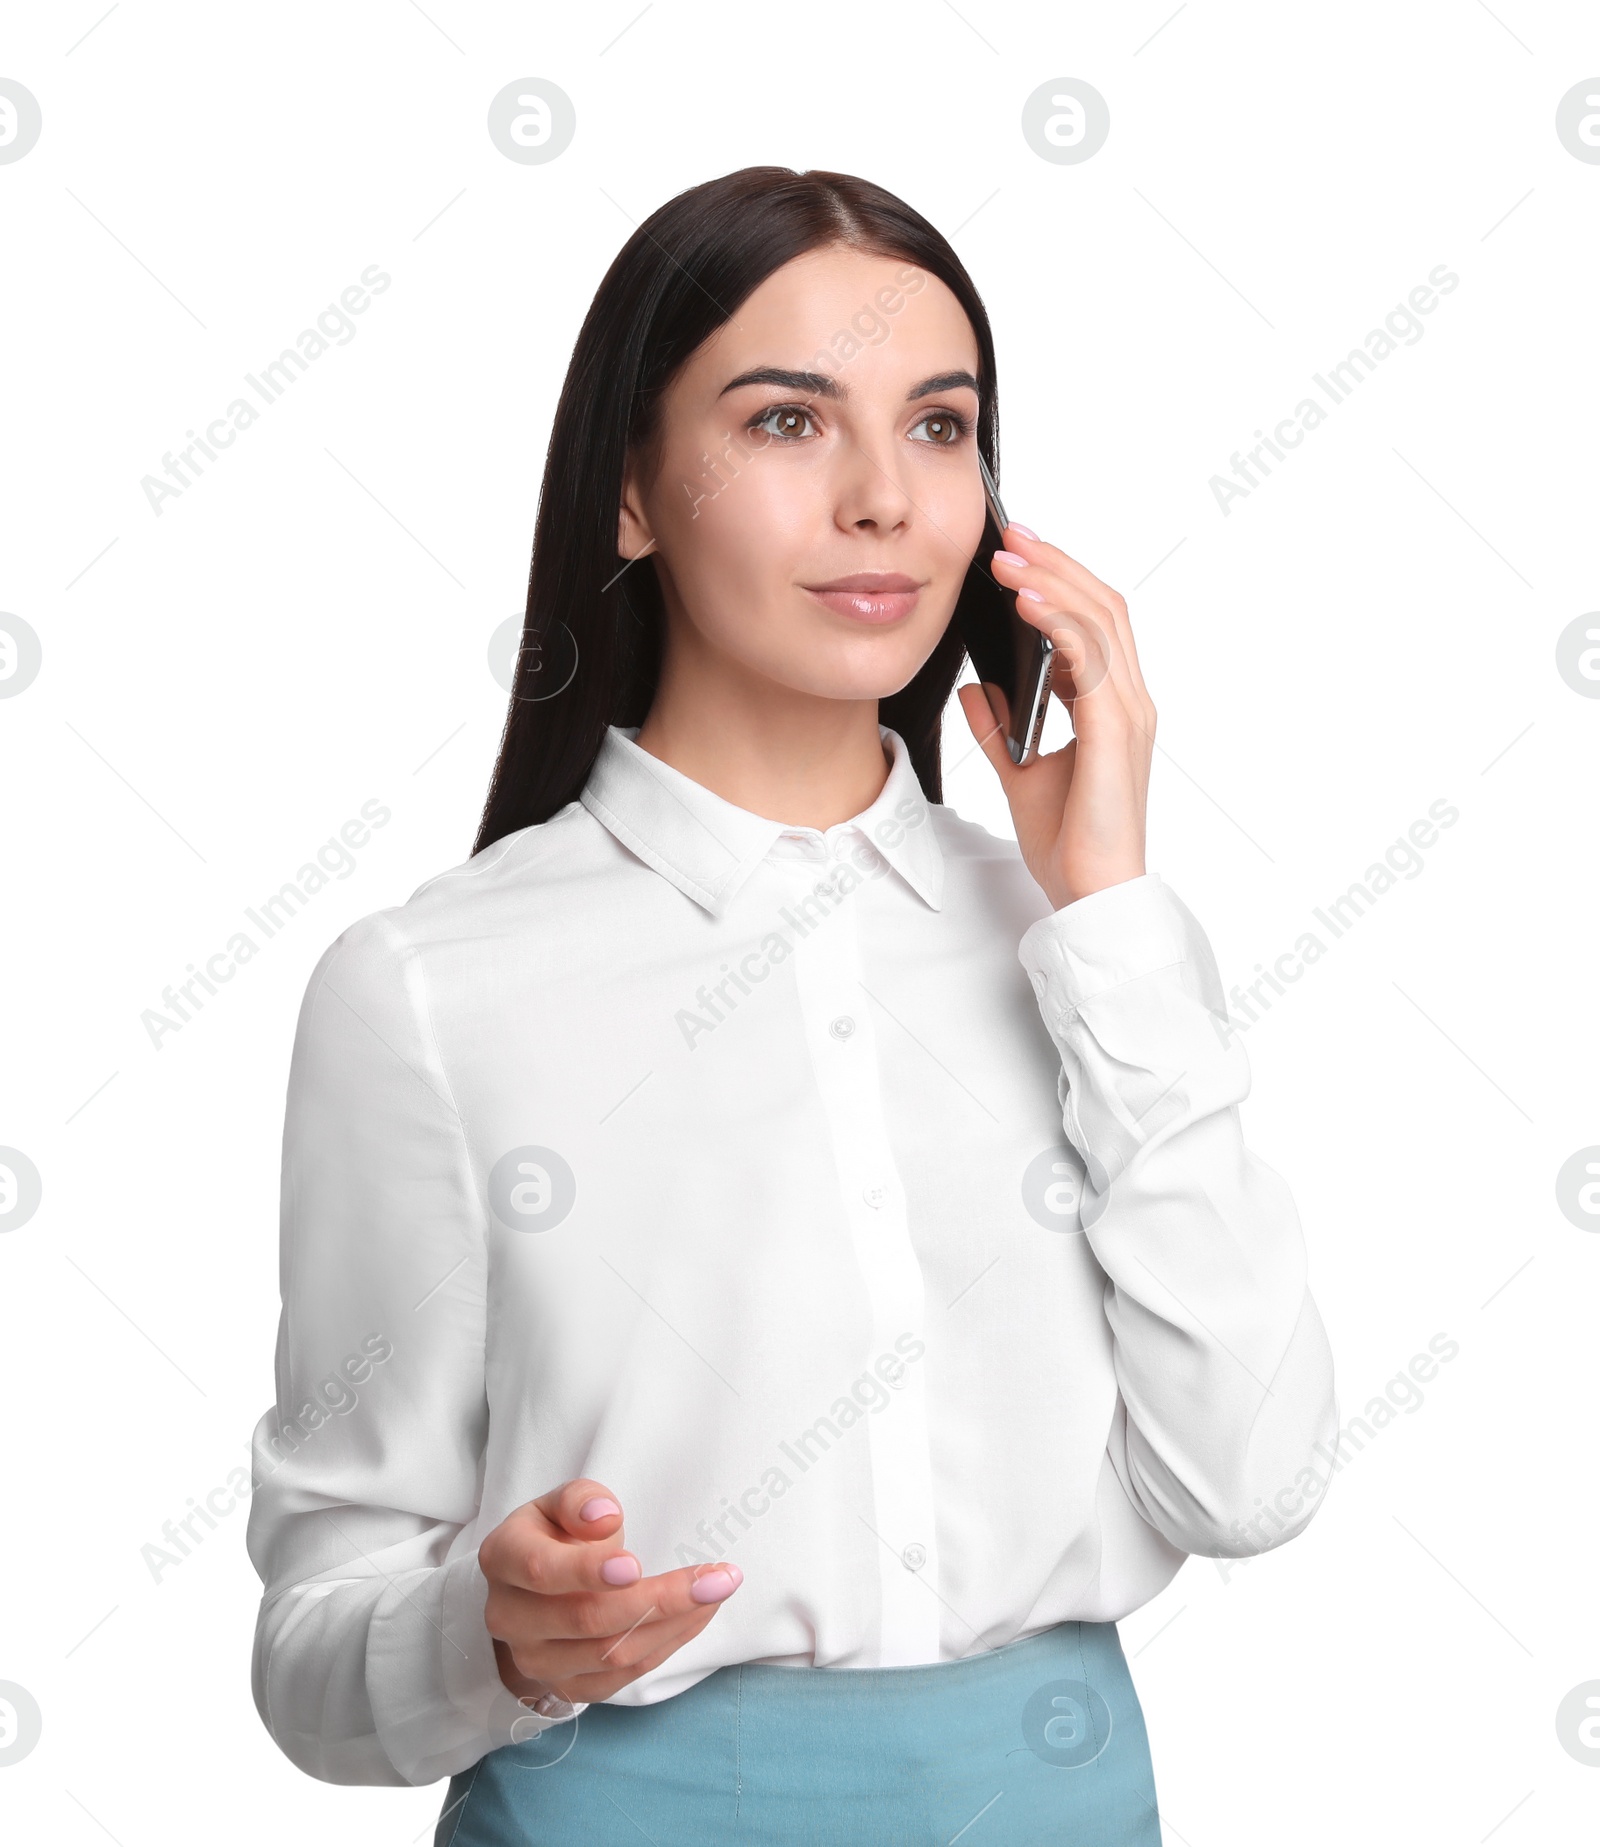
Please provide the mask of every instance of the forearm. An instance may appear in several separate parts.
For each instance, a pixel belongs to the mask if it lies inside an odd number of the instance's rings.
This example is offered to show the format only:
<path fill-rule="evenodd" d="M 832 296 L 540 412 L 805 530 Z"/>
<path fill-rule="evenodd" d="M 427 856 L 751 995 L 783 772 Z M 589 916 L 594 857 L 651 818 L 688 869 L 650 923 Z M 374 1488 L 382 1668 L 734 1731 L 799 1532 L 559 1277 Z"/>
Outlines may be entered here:
<path fill-rule="evenodd" d="M 1298 1531 L 1315 1503 L 1302 1477 L 1337 1426 L 1331 1351 L 1308 1287 L 1305 1245 L 1293 1200 L 1283 1180 L 1243 1144 L 1238 1108 L 1251 1083 L 1243 1045 L 1227 1034 L 1215 962 L 1197 922 L 1160 878 L 1144 877 L 1096 893 L 1032 925 L 1018 950 L 1062 1059 L 1063 1129 L 1084 1164 L 1080 1224 L 1108 1278 L 1105 1303 L 1127 1428 L 1111 1453 L 1125 1488 L 1145 1518 L 1182 1550 L 1205 1554 L 1255 1552 Z M 1277 1516 L 1260 1526 L 1263 1504 Z"/>

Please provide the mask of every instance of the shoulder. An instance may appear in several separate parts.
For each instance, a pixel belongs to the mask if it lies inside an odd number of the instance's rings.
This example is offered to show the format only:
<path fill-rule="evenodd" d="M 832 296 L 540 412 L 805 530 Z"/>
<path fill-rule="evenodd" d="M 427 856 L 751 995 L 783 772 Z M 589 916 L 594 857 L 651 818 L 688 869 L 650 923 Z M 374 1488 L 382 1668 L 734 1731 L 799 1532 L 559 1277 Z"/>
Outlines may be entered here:
<path fill-rule="evenodd" d="M 968 817 L 945 804 L 928 805 L 944 864 L 945 909 L 953 916 L 967 917 L 987 938 L 1015 943 L 1040 916 L 1050 913 L 1051 904 L 1028 867 L 1014 837 Z"/>
<path fill-rule="evenodd" d="M 461 863 L 428 877 L 404 903 L 388 912 L 420 942 L 431 932 L 457 929 L 509 897 L 515 898 L 565 877 L 587 858 L 584 849 L 601 830 L 580 800 L 574 799 L 545 821 L 510 833 Z"/>
<path fill-rule="evenodd" d="M 927 813 L 933 817 L 933 831 L 947 867 L 970 883 L 992 888 L 1016 888 L 1024 893 L 1038 890 L 1022 856 L 1022 850 L 1010 833 L 999 833 L 941 803 L 929 802 Z"/>
<path fill-rule="evenodd" d="M 456 865 L 429 876 L 402 902 L 372 911 L 352 922 L 324 949 L 308 981 L 302 1012 L 309 1011 L 330 983 L 338 994 L 374 1007 L 408 1010 L 419 1002 L 422 966 L 431 948 L 496 937 L 514 919 L 528 916 L 530 894 L 543 894 L 566 881 L 601 848 L 591 836 L 602 832 L 576 799 L 544 822 L 515 831 Z"/>
<path fill-rule="evenodd" d="M 966 817 L 949 805 L 929 803 L 928 809 L 939 844 L 948 859 L 997 865 L 1009 864 L 1025 869 L 1019 848 L 1014 838 L 1007 834 L 997 834 L 979 822 Z"/>

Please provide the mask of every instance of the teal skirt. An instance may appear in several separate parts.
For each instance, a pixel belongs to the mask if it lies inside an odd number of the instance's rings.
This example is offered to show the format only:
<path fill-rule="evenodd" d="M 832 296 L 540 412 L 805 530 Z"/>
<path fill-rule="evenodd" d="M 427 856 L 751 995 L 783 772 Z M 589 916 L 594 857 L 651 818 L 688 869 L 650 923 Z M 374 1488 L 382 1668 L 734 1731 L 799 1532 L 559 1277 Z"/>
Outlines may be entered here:
<path fill-rule="evenodd" d="M 1162 1847 L 1145 1723 L 1115 1624 L 1073 1621 L 961 1661 L 890 1669 L 822 1669 L 745 1664 L 722 1667 L 682 1693 L 646 1706 L 591 1705 L 572 1720 L 491 1752 L 451 1780 L 434 1847 L 703 1847 L 728 1840 L 815 1847 L 1003 1847 Z"/>

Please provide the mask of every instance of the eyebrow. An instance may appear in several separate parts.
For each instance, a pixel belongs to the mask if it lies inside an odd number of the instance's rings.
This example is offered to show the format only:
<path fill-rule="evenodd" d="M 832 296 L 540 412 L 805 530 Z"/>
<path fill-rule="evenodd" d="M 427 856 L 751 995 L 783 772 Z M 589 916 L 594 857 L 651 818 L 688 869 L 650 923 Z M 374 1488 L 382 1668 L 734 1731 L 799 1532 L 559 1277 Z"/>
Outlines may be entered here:
<path fill-rule="evenodd" d="M 804 370 L 791 370 L 770 366 L 760 366 L 740 374 L 723 387 L 719 397 L 746 385 L 767 384 L 840 401 L 848 396 L 848 387 L 828 375 Z M 966 370 L 955 370 L 931 376 L 914 385 L 906 392 L 906 403 L 964 386 L 982 397 L 978 381 Z"/>

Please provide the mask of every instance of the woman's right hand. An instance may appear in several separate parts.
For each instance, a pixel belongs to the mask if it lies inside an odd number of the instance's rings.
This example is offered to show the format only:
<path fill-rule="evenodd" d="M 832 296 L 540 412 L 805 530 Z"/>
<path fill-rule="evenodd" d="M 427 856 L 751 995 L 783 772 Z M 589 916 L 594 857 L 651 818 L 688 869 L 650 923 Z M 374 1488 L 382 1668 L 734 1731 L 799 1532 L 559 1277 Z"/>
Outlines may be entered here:
<path fill-rule="evenodd" d="M 503 1683 L 517 1698 L 530 1701 L 551 1692 L 572 1703 L 601 1701 L 655 1667 L 708 1626 L 720 1603 L 743 1582 L 740 1567 L 729 1563 L 684 1567 L 646 1579 L 635 1556 L 618 1546 L 624 1520 L 617 1499 L 599 1482 L 578 1478 L 518 1508 L 484 1539 L 477 1555 L 490 1588 L 485 1613 Z"/>

